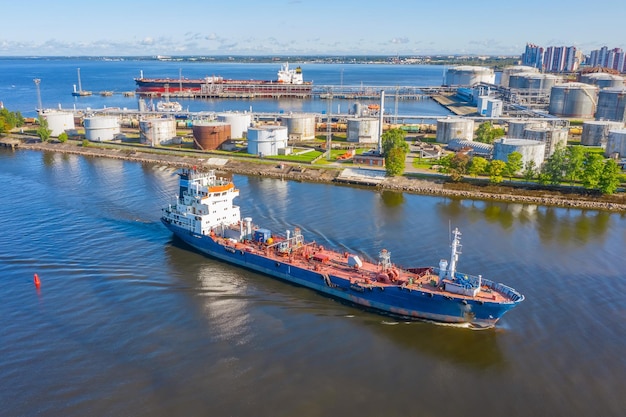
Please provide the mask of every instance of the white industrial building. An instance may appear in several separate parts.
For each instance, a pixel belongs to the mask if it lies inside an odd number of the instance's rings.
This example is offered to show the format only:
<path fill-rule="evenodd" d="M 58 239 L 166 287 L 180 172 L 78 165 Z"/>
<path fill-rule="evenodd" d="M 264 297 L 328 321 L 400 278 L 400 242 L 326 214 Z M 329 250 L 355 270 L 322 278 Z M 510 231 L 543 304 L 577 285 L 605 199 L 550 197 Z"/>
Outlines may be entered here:
<path fill-rule="evenodd" d="M 286 126 L 261 126 L 248 128 L 247 141 L 248 139 L 248 147 L 247 151 L 249 154 L 261 156 L 274 156 L 279 154 L 281 149 L 283 150 L 287 148 L 288 140 L 288 130 Z"/>
<path fill-rule="evenodd" d="M 67 130 L 71 130 L 75 129 L 74 114 L 71 112 L 59 110 L 44 110 L 39 113 L 47 121 L 48 127 L 51 132 L 51 136 L 58 137 L 62 133 L 66 132 Z"/>
<path fill-rule="evenodd" d="M 457 117 L 451 118 L 439 119 L 437 120 L 436 131 L 436 142 L 441 143 L 448 143 L 454 139 L 462 139 L 472 141 L 474 136 L 474 121 L 473 119 Z"/>
<path fill-rule="evenodd" d="M 472 86 L 479 83 L 495 84 L 495 73 L 492 68 L 476 66 L 465 66 L 457 66 L 448 68 L 445 75 L 445 86 Z"/>
<path fill-rule="evenodd" d="M 540 168 L 544 161 L 545 149 L 546 145 L 545 142 L 516 138 L 502 138 L 494 141 L 493 156 L 495 160 L 507 161 L 509 155 L 513 152 L 519 152 L 522 156 L 522 166 L 526 167 L 529 161 L 533 161 L 535 167 Z"/>
<path fill-rule="evenodd" d="M 98 142 L 114 140 L 116 136 L 120 133 L 120 125 L 117 117 L 113 116 L 93 116 L 84 118 L 83 124 L 85 129 L 85 136 L 87 140 Z"/>

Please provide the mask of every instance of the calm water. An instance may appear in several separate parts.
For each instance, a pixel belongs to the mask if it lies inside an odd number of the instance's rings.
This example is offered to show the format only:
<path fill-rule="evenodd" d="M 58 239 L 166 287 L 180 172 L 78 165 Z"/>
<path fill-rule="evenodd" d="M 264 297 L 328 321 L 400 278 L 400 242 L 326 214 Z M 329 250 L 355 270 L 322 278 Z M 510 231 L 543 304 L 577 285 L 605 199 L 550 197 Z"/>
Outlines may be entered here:
<path fill-rule="evenodd" d="M 462 229 L 464 248 L 459 269 L 502 281 L 522 291 L 527 300 L 503 318 L 496 329 L 479 331 L 422 323 L 402 323 L 351 307 L 304 289 L 210 259 L 183 247 L 159 222 L 159 210 L 176 190 L 177 178 L 169 167 L 28 151 L 0 151 L 0 216 L 3 225 L 0 240 L 0 402 L 3 416 L 414 416 L 623 416 L 626 403 L 623 391 L 626 380 L 626 287 L 624 249 L 626 241 L 626 217 L 617 214 L 520 205 L 465 201 L 332 186 L 235 176 L 242 213 L 276 232 L 299 225 L 306 236 L 328 246 L 374 257 L 382 247 L 390 250 L 396 264 L 416 266 L 435 263 L 448 254 L 448 225 Z M 42 282 L 40 291 L 33 286 L 33 273 L 38 273 Z"/>
<path fill-rule="evenodd" d="M 235 79 L 254 79 L 275 80 L 281 63 L 269 64 L 203 63 L 194 62 L 126 61 L 103 61 L 72 59 L 36 59 L 0 58 L 0 99 L 9 110 L 22 112 L 25 116 L 35 117 L 38 104 L 37 90 L 33 79 L 40 79 L 40 91 L 43 108 L 88 109 L 101 109 L 105 107 L 138 109 L 138 97 L 123 97 L 122 92 L 136 90 L 134 80 L 143 69 L 144 77 L 178 79 L 180 74 L 187 78 L 200 78 L 212 75 Z M 441 66 L 417 65 L 316 64 L 301 64 L 305 81 L 313 81 L 315 86 L 334 85 L 365 87 L 370 86 L 434 86 L 441 85 L 445 68 Z M 325 112 L 329 109 L 327 100 L 311 99 L 275 99 L 195 100 L 175 99 L 191 111 L 227 111 L 232 110 L 262 112 Z M 432 116 L 452 114 L 432 100 L 398 101 L 397 108 L 393 100 L 387 98 L 386 107 L 388 114 Z M 94 92 L 91 97 L 72 97 L 73 86 L 78 84 L 77 68 L 80 68 L 82 89 Z M 333 100 L 332 113 L 347 113 L 354 100 Z M 98 93 L 105 90 L 115 91 L 112 97 L 102 97 Z M 377 102 L 364 100 L 362 104 Z M 299 63 L 289 63 L 295 67 Z"/>

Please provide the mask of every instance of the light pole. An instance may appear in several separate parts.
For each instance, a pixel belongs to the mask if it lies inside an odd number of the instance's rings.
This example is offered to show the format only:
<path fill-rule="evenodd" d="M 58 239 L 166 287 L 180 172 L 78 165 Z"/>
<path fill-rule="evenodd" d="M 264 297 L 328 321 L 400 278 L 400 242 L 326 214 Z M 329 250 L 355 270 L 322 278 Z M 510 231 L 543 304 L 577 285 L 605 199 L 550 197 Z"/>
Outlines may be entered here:
<path fill-rule="evenodd" d="M 42 111 L 42 103 L 40 89 L 40 84 L 41 80 L 37 78 L 33 80 L 36 86 L 38 102 L 38 111 Z"/>

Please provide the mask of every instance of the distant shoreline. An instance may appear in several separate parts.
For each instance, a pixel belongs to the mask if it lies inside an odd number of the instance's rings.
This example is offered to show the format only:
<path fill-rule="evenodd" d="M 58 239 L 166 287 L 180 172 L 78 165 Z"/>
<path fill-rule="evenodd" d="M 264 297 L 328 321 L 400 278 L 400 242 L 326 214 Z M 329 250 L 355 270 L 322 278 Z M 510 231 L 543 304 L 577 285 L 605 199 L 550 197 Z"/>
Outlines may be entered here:
<path fill-rule="evenodd" d="M 33 150 L 118 159 L 146 163 L 151 163 L 176 167 L 188 167 L 199 166 L 236 174 L 267 177 L 300 181 L 333 184 L 349 184 L 375 189 L 403 192 L 414 194 L 456 198 L 495 201 L 523 204 L 529 204 L 588 210 L 598 210 L 614 212 L 626 212 L 626 203 L 621 203 L 571 198 L 567 198 L 547 192 L 540 196 L 520 195 L 505 193 L 493 193 L 476 190 L 458 190 L 446 188 L 442 180 L 417 178 L 407 176 L 387 178 L 375 183 L 364 180 L 342 180 L 338 178 L 344 169 L 332 167 L 327 168 L 293 164 L 277 161 L 265 161 L 253 162 L 208 155 L 201 157 L 167 155 L 136 149 L 84 147 L 71 143 L 54 143 L 27 142 L 20 144 L 16 152 L 23 150 Z M 212 160 L 218 162 L 228 161 L 224 164 L 220 163 L 210 164 Z"/>

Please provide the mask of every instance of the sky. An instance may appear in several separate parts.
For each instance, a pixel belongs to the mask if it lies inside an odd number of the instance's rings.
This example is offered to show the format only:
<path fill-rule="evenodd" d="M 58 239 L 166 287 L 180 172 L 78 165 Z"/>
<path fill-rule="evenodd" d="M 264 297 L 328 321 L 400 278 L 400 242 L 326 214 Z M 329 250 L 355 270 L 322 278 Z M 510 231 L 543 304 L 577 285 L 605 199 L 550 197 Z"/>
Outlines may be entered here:
<path fill-rule="evenodd" d="M 557 0 L 378 0 L 231 0 L 152 0 L 148 1 L 30 0 L 24 3 L 10 0 L 1 2 L 0 56 L 115 56 L 309 55 L 437 55 L 460 54 L 483 55 L 521 55 L 527 42 L 543 46 L 575 46 L 586 53 L 604 46 L 626 48 L 626 3 L 622 0 L 569 1 Z"/>

